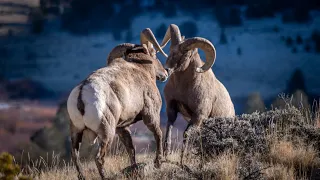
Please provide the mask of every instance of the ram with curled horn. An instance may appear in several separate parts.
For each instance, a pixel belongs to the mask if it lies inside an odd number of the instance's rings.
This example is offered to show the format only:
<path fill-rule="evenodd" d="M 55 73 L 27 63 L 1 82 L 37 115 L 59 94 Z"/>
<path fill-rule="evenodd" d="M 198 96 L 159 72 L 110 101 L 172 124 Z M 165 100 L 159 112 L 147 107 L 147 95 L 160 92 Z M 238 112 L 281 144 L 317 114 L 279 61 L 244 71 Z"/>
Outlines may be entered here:
<path fill-rule="evenodd" d="M 149 130 L 153 132 L 157 147 L 155 162 L 156 167 L 161 166 L 163 149 L 162 146 L 162 133 L 160 127 L 160 112 L 162 104 L 160 93 L 156 85 L 156 80 L 165 81 L 169 75 L 156 57 L 153 45 L 158 51 L 163 52 L 150 29 L 145 29 L 141 35 L 141 45 L 130 44 L 128 43 L 121 44 L 112 49 L 108 57 L 108 66 L 95 71 L 72 90 L 68 98 L 67 107 L 70 118 L 70 129 L 72 145 L 72 158 L 76 166 L 79 179 L 84 179 L 83 171 L 80 165 L 79 152 L 82 136 L 85 129 L 95 136 L 99 143 L 99 149 L 95 161 L 100 175 L 102 179 L 106 179 L 107 175 L 104 169 L 104 158 L 109 147 L 116 133 L 119 135 L 120 139 L 124 144 L 129 155 L 131 164 L 136 165 L 135 151 L 130 133 L 129 126 L 138 121 L 142 120 Z"/>
<path fill-rule="evenodd" d="M 215 76 L 211 68 L 215 61 L 216 57 L 216 50 L 210 41 L 200 37 L 185 39 L 181 36 L 180 31 L 177 25 L 171 24 L 168 29 L 160 46 L 164 47 L 171 38 L 170 53 L 166 61 L 166 67 L 169 74 L 169 78 L 164 90 L 164 95 L 166 103 L 166 111 L 168 120 L 164 146 L 164 152 L 166 157 L 170 151 L 171 143 L 171 132 L 173 125 L 177 118 L 177 114 L 180 113 L 183 115 L 184 119 L 188 121 L 188 125 L 184 133 L 184 137 L 180 163 L 183 164 L 183 159 L 188 143 L 189 138 L 188 133 L 191 129 L 200 127 L 203 121 L 211 117 L 234 117 L 235 115 L 234 105 L 226 88 Z M 205 52 L 206 59 L 205 64 L 201 59 L 198 52 L 198 48 Z"/>

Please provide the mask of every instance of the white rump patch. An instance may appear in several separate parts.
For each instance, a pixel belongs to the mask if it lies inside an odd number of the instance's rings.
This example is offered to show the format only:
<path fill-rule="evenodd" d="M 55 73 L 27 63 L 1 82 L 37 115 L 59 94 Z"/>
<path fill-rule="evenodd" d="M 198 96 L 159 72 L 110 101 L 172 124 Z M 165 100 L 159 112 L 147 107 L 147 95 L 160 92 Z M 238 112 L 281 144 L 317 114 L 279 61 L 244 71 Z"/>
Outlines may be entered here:
<path fill-rule="evenodd" d="M 101 121 L 104 115 L 103 112 L 105 111 L 106 105 L 106 95 L 105 95 L 103 90 L 98 85 L 92 84 L 88 84 L 84 86 L 83 85 L 82 94 L 82 99 L 84 103 L 85 108 L 85 112 L 83 117 L 85 126 L 89 128 L 95 132 L 97 131 L 101 123 Z"/>
<path fill-rule="evenodd" d="M 79 111 L 77 107 L 78 98 L 80 90 L 79 89 L 79 85 L 72 90 L 68 98 L 67 103 L 67 109 L 71 120 L 73 124 L 77 129 L 82 130 L 85 128 L 85 125 L 83 121 L 83 118 Z"/>

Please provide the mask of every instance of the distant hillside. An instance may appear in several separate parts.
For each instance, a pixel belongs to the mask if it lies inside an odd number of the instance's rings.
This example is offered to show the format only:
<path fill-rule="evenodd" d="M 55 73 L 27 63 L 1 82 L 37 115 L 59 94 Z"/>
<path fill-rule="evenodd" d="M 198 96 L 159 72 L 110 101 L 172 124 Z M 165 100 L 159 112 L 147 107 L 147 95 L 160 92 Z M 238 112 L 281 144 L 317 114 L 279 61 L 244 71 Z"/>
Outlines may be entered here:
<path fill-rule="evenodd" d="M 44 24 L 44 20 L 49 18 L 53 15 L 60 15 L 64 11 L 65 7 L 68 7 L 70 3 L 68 0 L 64 1 L 46 0 L 0 0 L 0 36 L 25 35 L 31 32 L 34 33 L 38 33 L 42 32 Z"/>
<path fill-rule="evenodd" d="M 6 35 L 11 35 L 25 33 L 28 31 L 29 27 L 29 15 L 31 11 L 32 7 L 33 8 L 41 6 L 39 0 L 17 0 L 13 1 L 7 0 L 1 0 L 0 3 L 0 34 L 1 36 Z"/>

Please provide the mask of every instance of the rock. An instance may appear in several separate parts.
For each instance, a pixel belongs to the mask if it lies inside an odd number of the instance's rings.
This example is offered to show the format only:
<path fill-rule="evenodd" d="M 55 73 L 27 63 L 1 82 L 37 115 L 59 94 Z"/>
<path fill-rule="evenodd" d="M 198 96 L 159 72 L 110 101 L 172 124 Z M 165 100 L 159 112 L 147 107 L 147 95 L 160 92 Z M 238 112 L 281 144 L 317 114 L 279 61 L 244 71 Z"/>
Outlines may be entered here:
<path fill-rule="evenodd" d="M 54 119 L 51 127 L 45 127 L 41 129 L 36 132 L 31 136 L 30 140 L 42 149 L 43 151 L 50 152 L 54 151 L 55 153 L 59 153 L 62 158 L 69 159 L 71 156 L 71 143 L 69 127 L 70 120 L 69 115 L 67 111 L 67 107 L 66 102 L 62 102 L 57 111 L 56 116 Z M 84 158 L 90 158 L 94 157 L 97 153 L 91 152 L 97 149 L 92 143 L 92 138 L 87 131 L 84 131 L 80 151 L 80 156 Z"/>

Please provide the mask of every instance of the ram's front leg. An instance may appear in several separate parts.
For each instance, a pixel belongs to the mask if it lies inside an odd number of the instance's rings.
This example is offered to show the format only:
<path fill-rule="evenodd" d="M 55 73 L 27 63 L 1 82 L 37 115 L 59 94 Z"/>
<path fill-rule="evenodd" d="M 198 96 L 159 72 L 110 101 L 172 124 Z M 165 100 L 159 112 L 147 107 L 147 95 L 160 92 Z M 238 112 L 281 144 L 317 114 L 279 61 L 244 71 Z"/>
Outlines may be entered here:
<path fill-rule="evenodd" d="M 125 146 L 130 159 L 131 165 L 135 165 L 136 163 L 135 153 L 135 149 L 133 145 L 131 134 L 129 127 L 124 127 L 126 128 L 117 128 L 116 131 L 119 136 L 120 139 Z"/>
<path fill-rule="evenodd" d="M 201 125 L 203 120 L 204 120 L 204 116 L 198 115 L 193 115 L 191 118 L 191 120 L 188 125 L 184 132 L 183 137 L 183 141 L 182 150 L 180 158 L 180 164 L 183 165 L 183 160 L 186 154 L 187 149 L 188 149 L 190 138 L 190 133 L 193 131 L 198 131 Z"/>
<path fill-rule="evenodd" d="M 143 116 L 143 119 L 144 123 L 153 134 L 156 142 L 157 148 L 155 162 L 155 167 L 159 168 L 160 167 L 162 162 L 163 162 L 163 157 L 162 152 L 163 154 L 162 137 L 162 132 L 160 128 L 160 112 L 155 114 L 150 114 Z"/>

